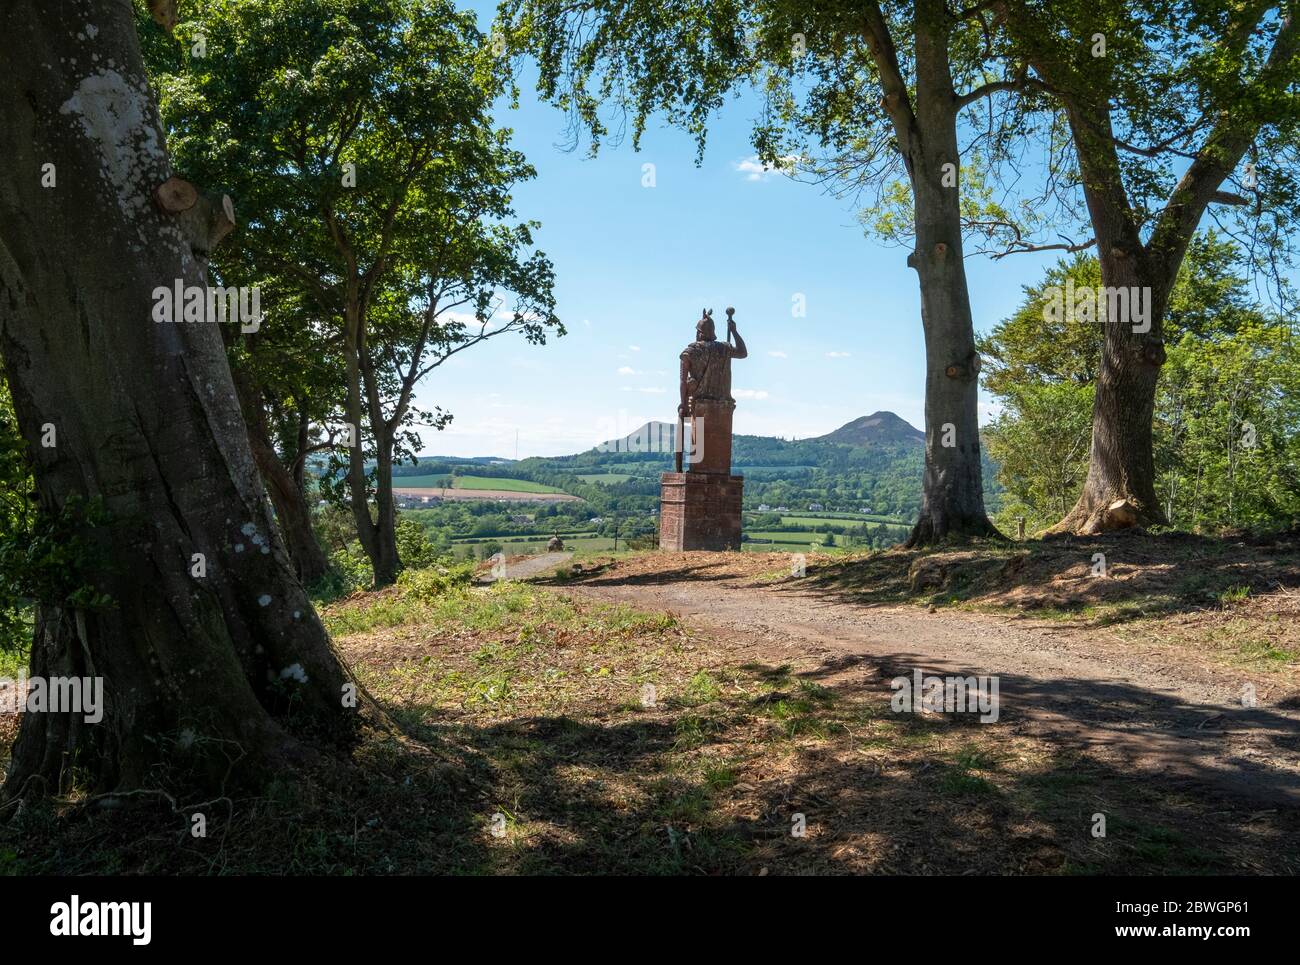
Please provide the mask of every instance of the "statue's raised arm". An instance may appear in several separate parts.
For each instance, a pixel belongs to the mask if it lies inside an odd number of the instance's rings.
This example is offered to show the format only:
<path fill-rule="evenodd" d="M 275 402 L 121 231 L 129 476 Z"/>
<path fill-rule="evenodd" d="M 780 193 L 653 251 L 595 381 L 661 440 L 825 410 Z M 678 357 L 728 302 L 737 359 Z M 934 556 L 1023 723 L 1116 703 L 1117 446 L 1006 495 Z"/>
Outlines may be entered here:
<path fill-rule="evenodd" d="M 747 358 L 747 349 L 743 338 L 740 336 L 734 320 L 735 309 L 729 306 L 726 310 L 728 329 L 728 341 L 730 344 L 734 338 L 731 354 L 733 358 L 742 359 Z"/>

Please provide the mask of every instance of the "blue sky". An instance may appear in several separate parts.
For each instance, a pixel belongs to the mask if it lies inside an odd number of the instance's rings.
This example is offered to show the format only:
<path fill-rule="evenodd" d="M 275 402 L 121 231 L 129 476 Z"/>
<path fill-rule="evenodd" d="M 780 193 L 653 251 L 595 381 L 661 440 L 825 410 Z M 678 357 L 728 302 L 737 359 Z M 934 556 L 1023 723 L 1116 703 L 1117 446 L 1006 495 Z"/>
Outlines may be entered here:
<path fill-rule="evenodd" d="M 644 136 L 640 152 L 608 142 L 592 160 L 584 145 L 566 152 L 567 126 L 563 113 L 538 101 L 525 78 L 519 110 L 500 105 L 497 122 L 514 130 L 514 142 L 536 168 L 539 176 L 514 192 L 517 214 L 543 223 L 536 240 L 555 265 L 559 314 L 569 334 L 540 347 L 506 336 L 457 356 L 423 382 L 416 396 L 425 407 L 439 405 L 455 414 L 447 430 L 423 432 L 425 454 L 515 456 L 523 456 L 568 454 L 633 430 L 646 421 L 675 419 L 677 360 L 703 307 L 711 307 L 720 323 L 731 304 L 751 355 L 733 366 L 738 433 L 803 437 L 826 433 L 855 418 L 885 408 L 923 428 L 924 355 L 916 274 L 905 265 L 906 251 L 866 236 L 848 203 L 778 174 L 755 172 L 749 135 L 758 104 L 743 98 L 729 103 L 711 125 L 707 153 L 697 168 L 693 139 L 658 122 Z M 995 263 L 978 256 L 966 259 L 976 328 L 984 332 L 1017 307 L 1023 285 L 1038 280 L 1056 253 L 1018 255 Z M 807 317 L 791 317 L 796 294 L 806 297 Z M 654 164 L 654 187 L 642 186 L 644 164 Z"/>

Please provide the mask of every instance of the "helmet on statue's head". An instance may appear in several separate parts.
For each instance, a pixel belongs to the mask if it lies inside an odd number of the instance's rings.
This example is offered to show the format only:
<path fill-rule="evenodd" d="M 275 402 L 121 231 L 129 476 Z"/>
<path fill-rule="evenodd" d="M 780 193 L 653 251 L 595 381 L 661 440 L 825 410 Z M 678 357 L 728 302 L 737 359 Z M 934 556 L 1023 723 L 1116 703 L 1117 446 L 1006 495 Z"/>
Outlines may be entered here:
<path fill-rule="evenodd" d="M 697 341 L 712 341 L 716 340 L 716 332 L 711 309 L 704 309 L 701 317 L 697 324 L 697 331 L 696 335 Z"/>

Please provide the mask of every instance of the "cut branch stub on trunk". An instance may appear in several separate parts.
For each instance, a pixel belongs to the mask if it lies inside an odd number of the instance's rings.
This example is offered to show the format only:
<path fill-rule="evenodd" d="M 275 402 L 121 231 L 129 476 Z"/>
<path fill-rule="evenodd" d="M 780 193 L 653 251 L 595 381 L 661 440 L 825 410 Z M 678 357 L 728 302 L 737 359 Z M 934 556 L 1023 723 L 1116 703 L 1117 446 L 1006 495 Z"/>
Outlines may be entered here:
<path fill-rule="evenodd" d="M 172 176 L 155 188 L 153 194 L 154 201 L 162 211 L 169 214 L 177 214 L 192 208 L 198 198 L 198 190 L 192 183 L 180 177 Z"/>
<path fill-rule="evenodd" d="M 945 375 L 952 379 L 964 379 L 968 380 L 976 378 L 981 370 L 982 360 L 978 353 L 972 352 L 966 359 L 949 364 L 945 369 Z"/>
<path fill-rule="evenodd" d="M 170 35 L 179 21 L 176 0 L 149 0 L 149 8 L 152 19 Z"/>

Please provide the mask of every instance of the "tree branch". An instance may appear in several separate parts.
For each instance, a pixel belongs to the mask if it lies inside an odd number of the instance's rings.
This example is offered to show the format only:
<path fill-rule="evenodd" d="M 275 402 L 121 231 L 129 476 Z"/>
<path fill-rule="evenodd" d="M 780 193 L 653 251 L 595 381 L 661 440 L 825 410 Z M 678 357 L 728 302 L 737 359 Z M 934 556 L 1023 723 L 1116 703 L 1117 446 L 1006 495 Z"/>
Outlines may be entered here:
<path fill-rule="evenodd" d="M 1027 62 L 1021 64 L 1014 79 L 986 83 L 957 98 L 957 110 L 959 111 L 970 104 L 999 92 L 1024 90 L 1027 85 L 1029 67 Z"/>

